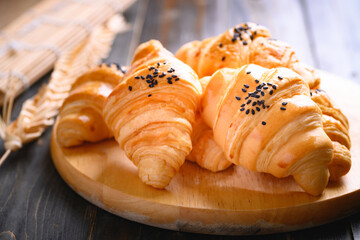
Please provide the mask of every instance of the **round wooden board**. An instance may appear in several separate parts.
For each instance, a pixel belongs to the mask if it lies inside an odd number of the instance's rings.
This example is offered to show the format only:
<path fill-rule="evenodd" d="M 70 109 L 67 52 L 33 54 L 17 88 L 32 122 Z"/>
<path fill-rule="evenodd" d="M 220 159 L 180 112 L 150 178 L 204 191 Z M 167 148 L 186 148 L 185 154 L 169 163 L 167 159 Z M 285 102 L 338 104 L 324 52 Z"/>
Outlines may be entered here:
<path fill-rule="evenodd" d="M 137 169 L 113 140 L 104 141 L 96 144 L 87 144 L 74 148 L 61 148 L 56 141 L 54 130 L 51 142 L 51 150 L 54 164 L 62 177 L 76 192 L 89 201 L 103 209 L 127 219 L 157 227 L 176 230 L 212 234 L 226 234 L 237 235 L 270 233 L 288 231 L 310 227 L 326 223 L 353 213 L 359 210 L 360 202 L 360 85 L 327 73 L 322 72 L 322 88 L 326 90 L 347 116 L 350 122 L 352 146 L 351 152 L 353 165 L 349 173 L 338 182 L 329 184 L 324 193 L 318 197 L 311 196 L 302 191 L 291 178 L 278 179 L 268 174 L 255 173 L 238 166 L 234 166 L 223 172 L 217 173 L 212 173 L 203 169 L 192 163 L 186 162 L 165 190 L 157 190 L 142 183 L 137 176 Z"/>

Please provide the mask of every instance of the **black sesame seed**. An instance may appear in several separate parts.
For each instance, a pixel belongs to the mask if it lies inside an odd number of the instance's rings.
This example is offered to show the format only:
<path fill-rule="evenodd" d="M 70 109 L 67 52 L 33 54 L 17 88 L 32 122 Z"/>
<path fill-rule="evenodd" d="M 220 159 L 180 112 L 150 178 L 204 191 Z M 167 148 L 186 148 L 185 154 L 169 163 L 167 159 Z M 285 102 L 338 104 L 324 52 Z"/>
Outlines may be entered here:
<path fill-rule="evenodd" d="M 172 75 L 173 78 L 177 78 L 177 75 Z"/>
<path fill-rule="evenodd" d="M 172 81 L 170 80 L 168 80 L 168 84 L 172 84 Z"/>
<path fill-rule="evenodd" d="M 232 38 L 232 42 L 235 42 L 236 41 L 236 37 L 235 36 Z"/>
<path fill-rule="evenodd" d="M 156 81 L 155 79 L 154 84 L 157 85 L 158 83 L 157 79 Z"/>
<path fill-rule="evenodd" d="M 226 58 L 224 55 L 222 58 L 222 60 L 223 62 Z"/>
<path fill-rule="evenodd" d="M 265 95 L 263 91 L 261 91 L 261 95 L 264 96 Z"/>
<path fill-rule="evenodd" d="M 244 111 L 245 109 L 246 108 L 241 108 L 240 111 Z"/>
<path fill-rule="evenodd" d="M 164 65 L 168 63 L 167 62 L 163 62 Z"/>
<path fill-rule="evenodd" d="M 237 96 L 235 97 L 237 100 L 241 100 L 241 98 Z"/>
<path fill-rule="evenodd" d="M 249 88 L 249 85 L 245 84 L 244 85 L 245 88 Z"/>
<path fill-rule="evenodd" d="M 176 78 L 175 81 L 179 81 L 179 78 Z"/>
<path fill-rule="evenodd" d="M 157 61 L 157 67 L 161 66 L 160 65 L 159 61 L 158 63 Z"/>
<path fill-rule="evenodd" d="M 172 77 L 168 77 L 167 80 L 170 81 L 172 80 Z"/>
<path fill-rule="evenodd" d="M 272 85 L 272 87 L 275 91 L 277 89 L 276 85 Z"/>
<path fill-rule="evenodd" d="M 286 108 L 284 107 L 279 108 L 282 110 L 286 110 Z"/>
<path fill-rule="evenodd" d="M 287 102 L 282 102 L 282 105 L 285 106 L 287 105 Z"/>
<path fill-rule="evenodd" d="M 251 110 L 253 116 L 255 113 L 254 109 Z"/>
<path fill-rule="evenodd" d="M 259 83 L 259 80 L 256 79 L 255 82 L 258 83 Z"/>
<path fill-rule="evenodd" d="M 151 83 L 151 80 L 146 80 L 147 83 Z"/>
<path fill-rule="evenodd" d="M 266 90 L 269 88 L 266 86 L 264 86 L 263 89 Z"/>
<path fill-rule="evenodd" d="M 129 91 L 132 91 L 132 86 L 130 86 L 128 87 Z"/>
<path fill-rule="evenodd" d="M 159 74 L 159 78 L 161 78 L 165 76 L 165 74 L 161 74 L 160 76 Z"/>
<path fill-rule="evenodd" d="M 281 80 L 283 79 L 283 77 L 279 76 L 278 75 L 278 79 Z"/>
<path fill-rule="evenodd" d="M 249 99 L 246 104 L 250 104 L 252 100 L 250 99 Z"/>
<path fill-rule="evenodd" d="M 266 122 L 264 121 L 262 121 L 262 125 L 266 125 Z"/>
<path fill-rule="evenodd" d="M 273 90 L 270 90 L 269 94 L 272 95 L 273 94 Z"/>
<path fill-rule="evenodd" d="M 246 106 L 245 105 L 245 103 L 240 106 L 242 107 Z"/>
<path fill-rule="evenodd" d="M 267 85 L 269 86 L 273 86 L 271 85 L 273 84 L 268 82 Z"/>
<path fill-rule="evenodd" d="M 251 72 L 252 71 L 248 71 L 247 73 L 246 71 L 246 74 L 250 74 Z"/>
<path fill-rule="evenodd" d="M 248 91 L 246 89 L 242 88 L 242 91 L 244 92 Z"/>
<path fill-rule="evenodd" d="M 250 110 L 248 108 L 246 111 L 246 114 L 249 114 Z"/>
<path fill-rule="evenodd" d="M 260 108 L 258 107 L 255 108 L 257 109 L 255 110 L 260 111 Z"/>
<path fill-rule="evenodd" d="M 250 97 L 248 96 L 244 98 L 246 99 L 244 100 L 246 100 Z"/>
<path fill-rule="evenodd" d="M 144 80 L 146 78 L 143 76 L 141 76 L 141 79 Z"/>
<path fill-rule="evenodd" d="M 148 97 L 151 97 L 152 95 L 153 94 L 149 94 Z"/>
<path fill-rule="evenodd" d="M 271 105 L 267 105 L 267 108 L 271 107 L 269 106 Z"/>
<path fill-rule="evenodd" d="M 252 104 L 252 106 L 254 106 L 258 103 L 254 101 Z"/>
<path fill-rule="evenodd" d="M 253 40 L 253 35 L 250 35 L 250 39 Z"/>
<path fill-rule="evenodd" d="M 220 43 L 219 46 L 220 48 L 223 47 L 223 43 Z"/>
<path fill-rule="evenodd" d="M 140 77 L 139 76 L 135 76 L 135 79 L 140 79 Z"/>
<path fill-rule="evenodd" d="M 246 40 L 245 42 L 244 40 L 243 45 L 247 45 L 248 44 Z"/>

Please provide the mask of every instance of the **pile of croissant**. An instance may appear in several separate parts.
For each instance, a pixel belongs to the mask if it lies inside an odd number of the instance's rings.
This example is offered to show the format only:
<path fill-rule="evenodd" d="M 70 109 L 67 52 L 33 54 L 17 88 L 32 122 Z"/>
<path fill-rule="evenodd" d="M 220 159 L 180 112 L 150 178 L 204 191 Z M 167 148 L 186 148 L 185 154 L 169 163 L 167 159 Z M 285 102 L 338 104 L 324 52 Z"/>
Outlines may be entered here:
<path fill-rule="evenodd" d="M 349 129 L 348 120 L 340 110 L 336 108 L 326 92 L 320 89 L 320 79 L 315 70 L 299 61 L 293 49 L 285 43 L 272 39 L 267 29 L 254 23 L 243 23 L 218 36 L 199 41 L 194 41 L 186 44 L 179 49 L 175 56 L 163 47 L 159 41 L 153 40 L 142 44 L 136 49 L 131 66 L 127 69 L 114 65 L 102 65 L 94 67 L 76 80 L 69 95 L 61 109 L 56 130 L 57 141 L 63 147 L 72 147 L 88 142 L 96 142 L 113 137 L 130 160 L 137 166 L 139 177 L 144 183 L 160 189 L 167 186 L 186 159 L 195 162 L 200 166 L 213 172 L 222 171 L 234 164 L 253 171 L 268 173 L 279 178 L 291 176 L 304 191 L 312 195 L 322 194 L 330 179 L 336 181 L 350 170 L 351 165 Z"/>

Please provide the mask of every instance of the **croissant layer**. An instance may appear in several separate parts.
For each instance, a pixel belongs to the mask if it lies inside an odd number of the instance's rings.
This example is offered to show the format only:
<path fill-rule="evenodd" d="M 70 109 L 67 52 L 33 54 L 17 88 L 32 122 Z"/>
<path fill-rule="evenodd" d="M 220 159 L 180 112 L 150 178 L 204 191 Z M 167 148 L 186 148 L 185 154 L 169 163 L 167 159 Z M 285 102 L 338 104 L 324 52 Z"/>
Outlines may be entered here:
<path fill-rule="evenodd" d="M 114 134 L 116 141 L 138 168 L 139 177 L 143 182 L 156 188 L 165 188 L 184 162 L 186 157 L 190 152 L 192 148 L 191 138 L 193 125 L 202 90 L 196 74 L 191 68 L 177 59 L 157 41 L 153 40 L 140 45 L 136 51 L 132 65 L 123 82 L 117 86 L 107 99 L 104 107 L 103 114 L 106 122 Z"/>
<path fill-rule="evenodd" d="M 112 133 L 107 126 L 103 119 L 102 110 L 103 112 L 103 104 L 106 98 L 112 91 L 115 86 L 121 81 L 123 74 L 117 67 L 113 65 L 109 67 L 103 64 L 103 65 L 94 67 L 78 78 L 73 85 L 68 97 L 65 100 L 61 108 L 59 116 L 59 121 L 57 129 L 57 139 L 60 145 L 64 147 L 70 147 L 79 145 L 85 142 L 97 142 L 112 137 Z"/>
<path fill-rule="evenodd" d="M 320 79 L 315 70 L 299 61 L 293 49 L 285 43 L 271 38 L 270 32 L 264 27 L 254 23 L 244 23 L 238 25 L 215 37 L 211 37 L 201 41 L 194 41 L 186 44 L 181 47 L 176 54 L 176 57 L 188 64 L 198 73 L 199 77 L 210 76 L 218 70 L 225 67 L 236 69 L 248 64 L 256 64 L 268 68 L 285 67 L 291 69 L 303 77 L 312 89 L 320 84 Z"/>
<path fill-rule="evenodd" d="M 285 68 L 266 69 L 256 65 L 246 65 L 239 69 L 221 69 L 212 75 L 205 90 L 201 104 L 202 116 L 204 120 L 214 131 L 214 139 L 223 151 L 227 159 L 235 164 L 243 166 L 249 170 L 269 173 L 277 177 L 285 177 L 292 175 L 299 185 L 307 192 L 313 195 L 321 194 L 327 184 L 329 177 L 328 165 L 332 158 L 333 152 L 333 144 L 323 129 L 321 109 L 311 100 L 308 85 L 297 73 Z"/>

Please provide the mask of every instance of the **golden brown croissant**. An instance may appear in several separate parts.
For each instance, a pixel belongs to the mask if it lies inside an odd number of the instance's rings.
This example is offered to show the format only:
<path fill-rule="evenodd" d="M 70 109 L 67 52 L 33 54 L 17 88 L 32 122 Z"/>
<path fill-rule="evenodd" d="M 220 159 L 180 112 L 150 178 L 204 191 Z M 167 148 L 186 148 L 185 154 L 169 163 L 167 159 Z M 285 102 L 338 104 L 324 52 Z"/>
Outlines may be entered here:
<path fill-rule="evenodd" d="M 202 90 L 196 74 L 191 68 L 176 58 L 157 41 L 152 40 L 140 45 L 136 50 L 132 65 L 122 83 L 118 85 L 106 100 L 103 113 L 106 122 L 113 132 L 116 140 L 125 152 L 128 158 L 132 160 L 137 167 L 140 179 L 145 183 L 157 188 L 165 188 L 184 162 L 192 147 L 191 141 L 192 125 L 195 121 L 195 114 L 199 103 Z"/>
<path fill-rule="evenodd" d="M 120 72 L 115 65 L 108 67 L 104 64 L 103 65 L 95 67 L 91 69 L 77 79 L 73 85 L 69 95 L 64 102 L 60 111 L 58 125 L 56 131 L 57 140 L 62 147 L 69 147 L 79 145 L 85 142 L 96 142 L 113 136 L 108 128 L 103 119 L 102 112 L 103 104 L 106 98 L 111 92 L 115 86 L 119 83 L 123 76 L 124 70 L 120 68 Z"/>
<path fill-rule="evenodd" d="M 270 33 L 265 27 L 252 23 L 243 23 L 229 30 L 218 36 L 209 38 L 202 41 L 196 41 L 190 42 L 182 46 L 176 54 L 176 57 L 191 66 L 197 73 L 199 77 L 209 76 L 219 69 L 225 67 L 237 69 L 246 64 L 253 63 L 267 68 L 286 67 L 291 69 L 303 77 L 312 89 L 320 84 L 320 79 L 315 70 L 305 65 L 299 61 L 293 49 L 288 45 L 283 42 L 272 39 Z"/>
<path fill-rule="evenodd" d="M 329 175 L 328 165 L 333 157 L 333 144 L 322 128 L 321 109 L 311 100 L 308 84 L 296 73 L 286 68 L 267 69 L 251 64 L 238 69 L 224 68 L 213 74 L 204 92 L 201 104 L 202 116 L 204 120 L 214 130 L 214 138 L 218 145 L 222 148 L 227 159 L 252 171 L 265 172 L 281 178 L 292 175 L 297 183 L 307 192 L 313 195 L 320 195 L 328 183 Z"/>
<path fill-rule="evenodd" d="M 217 145 L 215 141 L 214 142 L 213 130 L 205 124 L 200 115 L 198 115 L 195 123 L 193 127 L 192 142 L 192 149 L 191 153 L 187 156 L 187 160 L 189 160 L 196 163 L 203 168 L 211 171 L 216 172 L 224 170 L 233 164 L 227 160 L 221 148 Z"/>
<path fill-rule="evenodd" d="M 210 127 L 207 126 L 200 115 L 201 114 L 196 114 L 196 121 L 193 127 L 192 142 L 192 150 L 186 159 L 196 163 L 203 168 L 211 171 L 216 172 L 224 170 L 233 164 L 227 160 L 222 150 L 216 143 L 214 140 L 213 131 Z M 204 91 L 211 77 L 205 77 L 200 80 L 203 92 Z"/>
<path fill-rule="evenodd" d="M 351 156 L 350 151 L 351 143 L 349 135 L 349 125 L 346 116 L 342 113 L 340 109 L 336 108 L 328 95 L 324 90 L 316 89 L 311 91 L 311 96 L 313 101 L 316 102 L 322 111 L 323 117 L 322 115 L 323 127 L 326 133 L 333 142 L 334 146 L 334 153 L 333 158 L 329 166 L 330 176 L 330 180 L 337 180 L 341 177 L 345 175 L 350 170 L 351 166 Z"/>

